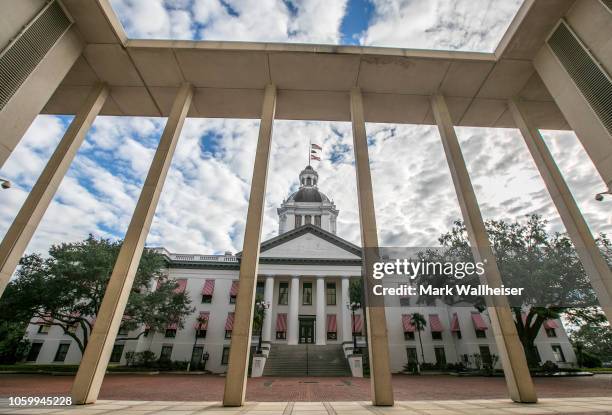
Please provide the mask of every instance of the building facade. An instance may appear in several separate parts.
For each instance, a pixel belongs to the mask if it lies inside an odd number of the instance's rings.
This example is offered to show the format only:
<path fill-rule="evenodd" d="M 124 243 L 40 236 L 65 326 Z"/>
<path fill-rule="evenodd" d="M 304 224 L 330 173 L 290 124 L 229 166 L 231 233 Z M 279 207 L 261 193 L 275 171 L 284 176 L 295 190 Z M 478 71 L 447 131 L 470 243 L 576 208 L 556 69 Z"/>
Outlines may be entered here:
<path fill-rule="evenodd" d="M 261 332 L 253 333 L 252 345 L 258 343 L 260 334 L 266 349 L 303 344 L 336 346 L 347 356 L 353 353 L 354 335 L 360 348 L 365 346 L 365 328 L 362 310 L 348 310 L 350 281 L 361 278 L 361 248 L 336 235 L 336 220 L 339 212 L 332 201 L 320 191 L 318 173 L 308 165 L 299 175 L 299 189 L 288 197 L 279 208 L 279 235 L 261 243 L 259 273 L 255 296 L 267 306 Z M 175 361 L 191 361 L 192 367 L 203 368 L 214 373 L 224 373 L 227 369 L 236 298 L 240 288 L 238 282 L 240 254 L 200 255 L 170 253 L 161 247 L 156 249 L 166 257 L 168 276 L 178 282 L 178 289 L 188 292 L 196 311 L 186 318 L 183 328 L 170 324 L 165 332 L 148 333 L 137 340 L 118 340 L 122 337 L 135 337 L 142 329 L 129 333 L 120 331 L 110 359 L 112 364 L 126 364 L 126 352 L 151 351 L 159 358 Z M 447 305 L 425 306 L 408 297 L 389 297 L 385 300 L 391 372 L 401 372 L 410 360 L 440 365 L 463 362 L 467 366 L 475 367 L 498 355 L 487 312 L 480 313 L 472 307 Z M 79 349 L 60 327 L 48 326 L 34 320 L 28 328 L 27 335 L 34 345 L 28 359 L 33 363 L 79 363 L 81 356 Z M 560 319 L 544 323 L 535 343 L 541 362 L 552 361 L 561 367 L 574 365 L 576 358 Z M 413 313 L 423 314 L 427 323 L 424 331 L 417 332 L 409 319 Z M 389 279 L 385 284 L 396 285 L 401 282 Z"/>

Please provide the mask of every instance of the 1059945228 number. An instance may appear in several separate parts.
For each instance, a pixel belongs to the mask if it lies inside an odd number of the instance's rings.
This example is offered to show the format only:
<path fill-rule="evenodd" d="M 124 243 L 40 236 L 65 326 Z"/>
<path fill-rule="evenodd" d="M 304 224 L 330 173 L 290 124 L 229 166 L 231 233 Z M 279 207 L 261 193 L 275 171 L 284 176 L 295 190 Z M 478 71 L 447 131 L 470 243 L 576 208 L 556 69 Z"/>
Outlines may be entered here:
<path fill-rule="evenodd" d="M 56 396 L 51 396 L 49 397 L 9 397 L 9 406 L 63 406 L 72 405 L 72 397 Z"/>

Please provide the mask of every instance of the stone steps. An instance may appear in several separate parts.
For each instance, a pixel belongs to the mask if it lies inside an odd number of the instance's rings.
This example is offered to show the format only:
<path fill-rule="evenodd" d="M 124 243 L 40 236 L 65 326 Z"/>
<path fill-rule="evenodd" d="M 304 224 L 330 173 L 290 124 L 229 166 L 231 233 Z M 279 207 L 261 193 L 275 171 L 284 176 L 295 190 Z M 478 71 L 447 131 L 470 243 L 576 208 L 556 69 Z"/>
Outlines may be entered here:
<path fill-rule="evenodd" d="M 273 344 L 264 369 L 264 376 L 350 376 L 350 370 L 343 353 L 341 345 L 291 345 Z"/>

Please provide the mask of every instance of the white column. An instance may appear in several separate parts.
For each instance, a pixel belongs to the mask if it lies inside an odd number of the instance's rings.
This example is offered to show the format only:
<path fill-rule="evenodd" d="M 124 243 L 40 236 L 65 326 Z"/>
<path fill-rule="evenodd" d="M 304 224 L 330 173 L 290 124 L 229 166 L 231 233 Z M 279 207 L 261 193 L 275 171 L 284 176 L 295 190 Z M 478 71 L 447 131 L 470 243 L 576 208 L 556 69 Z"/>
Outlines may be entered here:
<path fill-rule="evenodd" d="M 269 307 L 266 311 L 263 324 L 262 340 L 267 342 L 271 341 L 272 335 L 272 326 L 273 304 L 274 277 L 269 275 L 265 277 L 264 296 L 264 301 Z"/>
<path fill-rule="evenodd" d="M 352 334 L 351 317 L 351 313 L 347 306 L 350 302 L 349 288 L 350 284 L 350 277 L 344 276 L 341 281 L 341 302 L 340 306 L 341 314 L 341 319 L 342 341 L 343 343 L 348 342 L 352 343 Z"/>
<path fill-rule="evenodd" d="M 0 245 L 0 297 L 15 270 L 42 218 L 46 211 L 86 135 L 108 96 L 108 88 L 101 84 L 93 87 L 91 93 L 78 112 L 57 147 L 29 194 Z"/>
<path fill-rule="evenodd" d="M 96 321 L 73 384 L 71 393 L 74 402 L 79 404 L 94 403 L 97 399 L 109 361 L 115 340 L 133 284 L 144 246 L 163 186 L 186 117 L 190 107 L 193 91 L 190 85 L 184 84 L 178 91 L 148 173 L 105 292 Z"/>
<path fill-rule="evenodd" d="M 528 113 L 521 102 L 514 99 L 509 101 L 509 106 L 516 125 L 520 130 L 530 152 L 550 195 L 571 238 L 601 306 L 610 321 L 612 318 L 612 272 L 597 245 L 585 220 L 551 154 L 538 129 L 533 126 L 526 117 Z"/>
<path fill-rule="evenodd" d="M 287 343 L 290 345 L 294 345 L 298 344 L 299 328 L 298 313 L 299 315 L 299 284 L 300 286 L 299 276 L 293 276 L 290 281 L 289 304 L 289 309 L 287 333 Z"/>
<path fill-rule="evenodd" d="M 236 299 L 234 323 L 230 348 L 228 367 L 225 381 L 223 401 L 223 406 L 242 406 L 245 398 L 252 328 L 253 312 L 259 261 L 261 233 L 271 144 L 276 105 L 276 87 L 272 85 L 267 85 L 264 92 L 258 138 L 251 185 L 249 203 L 245 228 L 245 233 L 239 275 L 240 288 Z"/>
<path fill-rule="evenodd" d="M 326 306 L 325 283 L 325 278 L 322 276 L 318 276 L 316 282 L 316 345 L 326 345 Z"/>
<path fill-rule="evenodd" d="M 474 191 L 447 105 L 442 95 L 432 97 L 432 109 L 440 134 L 456 193 L 466 228 L 471 249 L 475 261 L 484 263 L 485 273 L 481 279 L 483 283 L 495 288 L 502 285 L 502 280 Z M 487 306 L 498 351 L 503 368 L 510 397 L 516 402 L 533 403 L 537 401 L 536 393 L 527 363 L 523 347 L 518 336 L 513 317 L 506 297 L 497 296 L 492 298 L 487 297 Z"/>

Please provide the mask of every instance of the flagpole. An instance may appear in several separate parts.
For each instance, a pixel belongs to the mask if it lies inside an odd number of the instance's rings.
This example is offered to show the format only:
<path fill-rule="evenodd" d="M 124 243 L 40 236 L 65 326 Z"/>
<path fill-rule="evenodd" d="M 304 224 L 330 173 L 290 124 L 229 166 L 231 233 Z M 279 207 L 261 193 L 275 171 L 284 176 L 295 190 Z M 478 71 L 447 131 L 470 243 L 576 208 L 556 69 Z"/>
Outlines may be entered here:
<path fill-rule="evenodd" d="M 311 157 L 311 153 L 312 145 L 311 138 L 309 139 L 308 156 L 308 161 L 307 165 L 310 166 Z"/>

